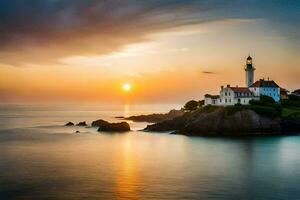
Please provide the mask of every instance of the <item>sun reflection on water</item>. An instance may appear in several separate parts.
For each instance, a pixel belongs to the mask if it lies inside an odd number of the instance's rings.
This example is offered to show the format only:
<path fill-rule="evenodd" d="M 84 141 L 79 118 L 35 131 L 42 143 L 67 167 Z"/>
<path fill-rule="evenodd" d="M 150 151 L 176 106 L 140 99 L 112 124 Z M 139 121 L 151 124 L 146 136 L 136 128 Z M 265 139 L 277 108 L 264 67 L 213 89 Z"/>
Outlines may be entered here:
<path fill-rule="evenodd" d="M 124 103 L 124 117 L 126 117 L 130 116 L 130 106 L 127 102 L 125 105 Z"/>
<path fill-rule="evenodd" d="M 123 142 L 120 151 L 121 152 L 118 163 L 119 163 L 118 168 L 119 166 L 118 173 L 116 179 L 117 191 L 118 197 L 121 199 L 139 199 L 138 197 L 137 190 L 138 184 L 136 170 L 136 162 L 135 158 L 130 137 L 128 136 Z"/>

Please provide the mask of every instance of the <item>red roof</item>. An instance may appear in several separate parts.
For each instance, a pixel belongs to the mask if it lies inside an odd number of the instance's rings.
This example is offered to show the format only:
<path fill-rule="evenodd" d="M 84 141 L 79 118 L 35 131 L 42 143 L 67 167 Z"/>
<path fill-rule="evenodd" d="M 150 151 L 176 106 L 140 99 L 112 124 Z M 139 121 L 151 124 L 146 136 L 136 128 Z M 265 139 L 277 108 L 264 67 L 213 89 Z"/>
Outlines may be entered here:
<path fill-rule="evenodd" d="M 230 89 L 231 89 L 236 93 L 253 93 L 248 89 L 250 88 L 244 87 L 230 87 Z"/>
<path fill-rule="evenodd" d="M 251 87 L 273 87 L 271 88 L 276 87 L 280 87 L 272 80 L 267 80 L 261 79 L 257 81 L 250 86 Z"/>

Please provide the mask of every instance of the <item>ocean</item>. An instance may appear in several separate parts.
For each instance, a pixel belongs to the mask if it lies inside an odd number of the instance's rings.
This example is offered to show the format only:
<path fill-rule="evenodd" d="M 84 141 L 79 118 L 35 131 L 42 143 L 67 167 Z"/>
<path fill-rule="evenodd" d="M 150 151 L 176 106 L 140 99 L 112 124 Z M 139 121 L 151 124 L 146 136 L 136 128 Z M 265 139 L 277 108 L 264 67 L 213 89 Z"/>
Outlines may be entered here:
<path fill-rule="evenodd" d="M 121 121 L 114 117 L 166 112 L 173 108 L 180 108 L 180 105 L 91 105 L 82 104 L 62 105 L 52 105 L 0 104 L 0 199 L 76 199 L 194 199 L 263 200 L 267 199 L 278 200 L 286 200 L 300 199 L 300 136 L 252 137 L 235 138 L 221 137 L 190 137 L 165 133 L 145 132 L 141 131 L 148 123 L 141 123 L 129 122 L 133 131 L 122 134 L 99 133 L 95 128 L 75 127 L 65 127 L 64 124 L 70 121 L 74 122 L 85 121 L 89 124 L 94 120 L 103 119 L 110 121 Z"/>

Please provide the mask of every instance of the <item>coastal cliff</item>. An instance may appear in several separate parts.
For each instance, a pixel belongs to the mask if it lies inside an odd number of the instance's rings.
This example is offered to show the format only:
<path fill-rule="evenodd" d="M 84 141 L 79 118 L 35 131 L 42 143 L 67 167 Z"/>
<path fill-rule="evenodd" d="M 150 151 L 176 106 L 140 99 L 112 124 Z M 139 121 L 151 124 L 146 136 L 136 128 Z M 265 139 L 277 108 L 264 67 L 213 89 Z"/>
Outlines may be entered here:
<path fill-rule="evenodd" d="M 216 107 L 211 106 L 191 112 L 185 113 L 183 116 L 151 125 L 149 125 L 143 130 L 148 131 L 155 131 L 159 132 L 166 131 L 175 131 L 174 133 L 189 135 L 251 135 L 274 134 L 283 134 L 300 131 L 300 121 L 279 117 L 271 117 L 263 114 L 259 114 L 253 110 L 249 109 L 243 109 L 232 112 L 223 107 Z"/>
<path fill-rule="evenodd" d="M 157 114 L 141 115 L 126 117 L 127 118 L 121 117 L 117 117 L 121 119 L 130 120 L 136 122 L 143 122 L 154 123 L 161 122 L 166 120 L 170 120 L 174 118 L 182 116 L 184 113 L 184 111 L 182 110 L 174 110 L 176 109 L 172 110 L 167 113 L 161 114 Z"/>

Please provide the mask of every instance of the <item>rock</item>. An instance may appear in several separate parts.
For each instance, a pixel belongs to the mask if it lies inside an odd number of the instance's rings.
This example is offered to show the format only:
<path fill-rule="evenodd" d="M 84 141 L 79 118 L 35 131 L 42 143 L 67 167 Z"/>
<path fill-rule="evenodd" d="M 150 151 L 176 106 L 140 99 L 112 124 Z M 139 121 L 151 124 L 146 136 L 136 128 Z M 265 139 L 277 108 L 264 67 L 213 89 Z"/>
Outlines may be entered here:
<path fill-rule="evenodd" d="M 298 132 L 299 134 L 300 130 L 300 120 L 298 119 L 299 120 L 295 119 L 291 119 L 288 118 L 284 119 L 281 121 L 281 125 L 283 130 L 289 132 L 296 132 L 294 133 Z"/>
<path fill-rule="evenodd" d="M 129 120 L 131 120 L 137 122 L 145 122 L 154 123 L 161 122 L 166 120 L 170 120 L 183 115 L 184 113 L 184 111 L 180 110 L 172 110 L 165 114 L 155 114 L 145 115 L 131 116 L 124 119 Z"/>
<path fill-rule="evenodd" d="M 104 123 L 99 127 L 98 131 L 101 132 L 99 131 L 108 132 L 125 132 L 130 131 L 130 127 L 128 123 L 126 122 L 122 122 L 118 123 Z"/>
<path fill-rule="evenodd" d="M 252 110 L 246 109 L 236 112 L 232 114 L 228 114 L 224 108 L 221 107 L 209 112 L 201 112 L 187 113 L 180 117 L 175 118 L 171 120 L 167 120 L 162 122 L 147 126 L 144 130 L 147 131 L 174 131 L 177 133 L 188 135 L 231 135 L 235 136 L 246 135 L 271 134 L 284 134 L 288 131 L 300 131 L 300 121 L 290 120 L 284 120 L 280 118 L 271 118 L 258 114 Z"/>
<path fill-rule="evenodd" d="M 119 119 L 124 119 L 126 117 L 122 116 L 117 116 L 114 118 Z"/>
<path fill-rule="evenodd" d="M 74 126 L 74 123 L 70 122 L 69 121 L 66 125 L 65 123 L 65 126 Z"/>
<path fill-rule="evenodd" d="M 183 117 L 177 117 L 179 118 L 175 118 L 172 120 L 168 120 L 161 122 L 155 124 L 149 125 L 143 130 L 147 131 L 162 132 L 170 131 L 179 130 L 181 130 L 184 125 L 185 125 L 185 121 Z"/>
<path fill-rule="evenodd" d="M 279 133 L 281 130 L 280 125 L 280 121 L 261 116 L 251 110 L 243 110 L 235 113 L 235 114 L 227 116 L 222 108 L 216 111 L 211 113 L 204 113 L 199 116 L 187 124 L 185 126 L 182 130 L 190 134 L 203 134 L 207 135 L 216 134 L 221 135 L 219 134 L 230 135 L 254 134 L 267 133 Z"/>
<path fill-rule="evenodd" d="M 79 133 L 81 132 L 77 130 L 75 133 Z"/>
<path fill-rule="evenodd" d="M 109 124 L 110 123 L 104 120 L 100 119 L 99 120 L 93 121 L 91 125 L 93 127 L 99 127 L 103 125 Z"/>
<path fill-rule="evenodd" d="M 87 126 L 86 121 L 82 121 L 84 122 L 79 122 L 79 123 L 75 125 L 77 126 Z"/>

